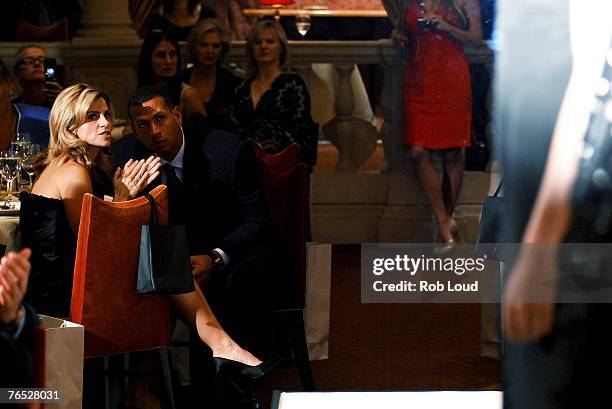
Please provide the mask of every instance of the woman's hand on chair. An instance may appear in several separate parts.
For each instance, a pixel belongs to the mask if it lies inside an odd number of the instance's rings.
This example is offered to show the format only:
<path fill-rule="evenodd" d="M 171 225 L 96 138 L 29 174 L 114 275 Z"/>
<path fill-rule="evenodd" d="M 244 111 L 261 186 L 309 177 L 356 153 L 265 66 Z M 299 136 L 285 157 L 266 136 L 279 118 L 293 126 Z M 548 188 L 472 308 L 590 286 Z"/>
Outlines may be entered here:
<path fill-rule="evenodd" d="M 114 201 L 123 201 L 132 199 L 138 195 L 145 187 L 156 179 L 159 175 L 159 170 L 161 165 L 159 157 L 151 156 L 148 159 L 135 161 L 131 159 L 126 163 L 123 169 L 117 167 L 113 181 L 115 194 Z"/>

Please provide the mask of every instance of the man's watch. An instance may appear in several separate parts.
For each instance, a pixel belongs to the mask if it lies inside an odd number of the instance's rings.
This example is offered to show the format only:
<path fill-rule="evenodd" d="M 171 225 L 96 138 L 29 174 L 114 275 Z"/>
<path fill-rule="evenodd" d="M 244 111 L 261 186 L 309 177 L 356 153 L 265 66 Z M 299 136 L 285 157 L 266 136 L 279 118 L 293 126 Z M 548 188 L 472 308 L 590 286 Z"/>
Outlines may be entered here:
<path fill-rule="evenodd" d="M 224 266 L 224 261 L 221 255 L 217 251 L 213 250 L 211 250 L 208 254 L 210 258 L 211 256 L 212 262 L 212 271 L 217 271 L 221 270 Z"/>
<path fill-rule="evenodd" d="M 16 315 L 15 319 L 7 323 L 1 322 L 0 323 L 0 330 L 7 332 L 10 334 L 14 334 L 17 330 L 25 314 L 23 305 L 22 307 L 21 305 Z"/>

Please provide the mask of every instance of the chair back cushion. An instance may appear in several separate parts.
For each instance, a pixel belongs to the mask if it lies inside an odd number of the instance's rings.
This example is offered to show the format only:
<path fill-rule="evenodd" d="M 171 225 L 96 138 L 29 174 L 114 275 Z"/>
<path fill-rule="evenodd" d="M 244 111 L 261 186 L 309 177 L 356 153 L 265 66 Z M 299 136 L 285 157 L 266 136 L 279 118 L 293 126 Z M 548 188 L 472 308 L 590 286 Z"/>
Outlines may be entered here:
<path fill-rule="evenodd" d="M 87 193 L 84 198 L 79 228 L 71 304 L 71 321 L 81 324 L 85 327 L 85 357 L 105 355 L 156 348 L 168 345 L 170 336 L 170 310 L 168 297 L 162 295 L 138 294 L 136 288 L 141 225 L 150 223 L 151 208 L 147 199 L 143 197 L 124 202 L 106 202 Z M 155 199 L 160 224 L 167 224 L 167 188 L 162 185 L 150 191 Z"/>
<path fill-rule="evenodd" d="M 22 20 L 18 23 L 16 38 L 18 42 L 44 42 L 69 41 L 68 20 L 65 18 L 55 24 L 47 26 L 37 26 L 30 23 L 28 21 Z"/>
<path fill-rule="evenodd" d="M 263 163 L 269 168 L 277 173 L 285 173 L 292 169 L 299 163 L 300 159 L 299 160 L 300 147 L 298 143 L 293 143 L 280 152 L 273 154 L 267 153 L 258 147 L 255 149 L 258 160 Z"/>
<path fill-rule="evenodd" d="M 293 274 L 294 278 L 290 281 L 292 294 L 288 297 L 289 303 L 284 309 L 304 309 L 306 259 L 307 193 L 307 168 L 305 164 L 299 162 L 286 172 L 279 173 L 263 162 L 262 183 L 266 192 L 271 221 L 275 226 L 280 234 L 281 238 L 287 247 L 291 269 L 287 274 Z"/>

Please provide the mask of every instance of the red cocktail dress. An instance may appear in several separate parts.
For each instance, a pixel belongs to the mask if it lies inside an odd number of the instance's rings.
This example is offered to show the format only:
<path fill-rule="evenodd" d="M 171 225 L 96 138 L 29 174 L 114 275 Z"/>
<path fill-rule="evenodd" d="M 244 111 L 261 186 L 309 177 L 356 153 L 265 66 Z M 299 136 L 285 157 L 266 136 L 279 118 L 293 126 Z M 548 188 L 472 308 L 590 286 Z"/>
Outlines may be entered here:
<path fill-rule="evenodd" d="M 461 43 L 443 31 L 426 29 L 420 30 L 417 22 L 420 12 L 418 1 L 412 1 L 405 16 L 407 33 L 410 39 L 410 51 L 404 75 L 404 144 L 415 145 L 430 149 L 444 149 L 470 146 L 471 137 L 471 87 L 468 63 Z M 435 12 L 451 24 L 458 26 L 461 18 L 455 10 L 447 11 L 446 7 L 442 6 Z"/>

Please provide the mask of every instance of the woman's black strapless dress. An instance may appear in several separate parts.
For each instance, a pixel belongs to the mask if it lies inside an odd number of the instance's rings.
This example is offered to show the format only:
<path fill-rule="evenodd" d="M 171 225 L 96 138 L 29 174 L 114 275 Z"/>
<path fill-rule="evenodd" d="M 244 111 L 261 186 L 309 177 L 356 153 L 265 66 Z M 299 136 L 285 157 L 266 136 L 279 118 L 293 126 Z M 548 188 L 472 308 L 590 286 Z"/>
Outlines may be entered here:
<path fill-rule="evenodd" d="M 57 317 L 69 317 L 73 274 L 76 251 L 76 236 L 73 232 L 67 218 L 63 202 L 59 200 L 24 192 L 21 193 L 20 224 L 22 243 L 23 247 L 28 247 L 32 249 L 31 263 L 32 267 L 26 299 L 39 313 Z"/>

